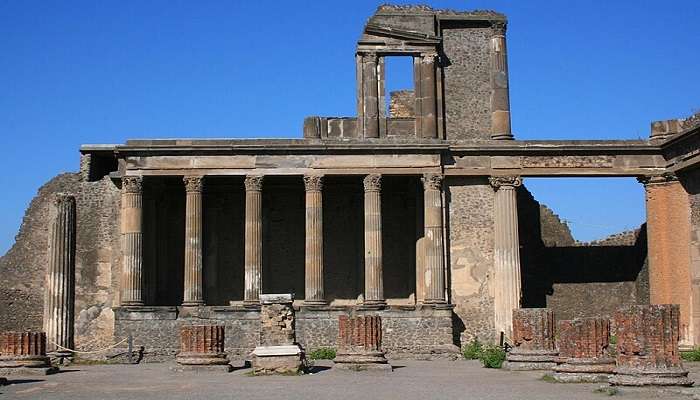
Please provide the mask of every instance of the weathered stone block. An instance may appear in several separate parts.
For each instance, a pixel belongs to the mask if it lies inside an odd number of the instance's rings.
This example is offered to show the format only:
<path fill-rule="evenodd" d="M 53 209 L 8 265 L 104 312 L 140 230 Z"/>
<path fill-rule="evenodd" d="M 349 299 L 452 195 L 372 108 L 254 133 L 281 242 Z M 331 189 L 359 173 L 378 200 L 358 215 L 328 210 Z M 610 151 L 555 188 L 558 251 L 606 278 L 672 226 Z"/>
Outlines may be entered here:
<path fill-rule="evenodd" d="M 558 365 L 553 368 L 555 372 L 554 377 L 559 382 L 606 382 L 615 367 L 615 360 L 609 354 L 610 323 L 608 319 L 602 318 L 582 318 L 578 319 L 559 321 L 557 326 L 559 355 L 556 361 Z"/>
<path fill-rule="evenodd" d="M 381 317 L 376 315 L 354 316 L 341 315 L 339 318 L 339 331 L 337 345 L 337 354 L 335 360 L 335 367 L 342 369 L 359 371 L 364 370 L 392 370 L 381 348 L 382 336 L 382 330 Z"/>
<path fill-rule="evenodd" d="M 35 375 L 43 375 L 55 373 L 58 369 L 50 365 L 50 361 L 46 354 L 46 334 L 43 332 L 28 332 L 5 332 L 0 335 L 0 375 L 26 374 Z"/>
<path fill-rule="evenodd" d="M 295 313 L 292 305 L 293 295 L 289 294 L 262 294 L 260 298 L 261 307 L 260 314 L 260 330 L 259 343 L 253 352 L 253 366 L 255 374 L 285 374 L 301 372 L 304 367 L 305 356 L 300 346 L 296 343 L 295 324 Z"/>
<path fill-rule="evenodd" d="M 555 346 L 554 335 L 554 315 L 552 311 L 546 308 L 513 309 L 513 348 L 507 355 L 506 367 L 511 370 L 548 370 L 556 365 L 555 360 L 558 353 Z"/>
<path fill-rule="evenodd" d="M 220 325 L 185 325 L 180 328 L 180 351 L 176 358 L 177 363 L 182 366 L 198 367 L 199 366 L 222 366 L 222 370 L 230 371 L 231 369 L 227 355 L 224 350 L 225 335 L 224 326 Z"/>
<path fill-rule="evenodd" d="M 689 386 L 694 383 L 688 377 L 688 371 L 684 369 L 681 360 L 678 345 L 680 337 L 679 327 L 680 309 L 679 305 L 634 305 L 619 309 L 614 316 L 615 325 L 617 330 L 617 350 L 615 376 L 610 379 L 610 384 L 617 385 L 639 386 L 646 385 L 670 385 Z"/>

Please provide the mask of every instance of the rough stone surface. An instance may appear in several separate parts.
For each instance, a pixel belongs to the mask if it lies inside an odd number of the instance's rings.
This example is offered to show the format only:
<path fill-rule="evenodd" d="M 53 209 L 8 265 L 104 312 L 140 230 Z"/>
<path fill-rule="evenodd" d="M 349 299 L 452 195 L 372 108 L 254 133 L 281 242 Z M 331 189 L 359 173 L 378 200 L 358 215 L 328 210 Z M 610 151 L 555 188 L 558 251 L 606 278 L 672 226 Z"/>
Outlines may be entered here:
<path fill-rule="evenodd" d="M 555 366 L 556 357 L 558 353 L 555 344 L 555 332 L 554 315 L 551 310 L 545 308 L 513 309 L 513 347 L 507 355 L 507 362 L 506 367 L 511 370 L 534 370 L 541 369 L 548 370 Z"/>
<path fill-rule="evenodd" d="M 609 351 L 610 323 L 608 319 L 602 318 L 585 318 L 570 320 L 560 320 L 557 324 L 557 344 L 559 352 L 554 377 L 558 382 L 600 382 L 607 381 L 615 366 L 615 361 Z"/>
<path fill-rule="evenodd" d="M 389 113 L 389 117 L 394 118 L 402 118 L 415 117 L 415 92 L 412 90 L 401 90 L 397 91 L 392 91 L 390 94 Z"/>
<path fill-rule="evenodd" d="M 648 385 L 672 385 L 689 386 L 694 383 L 688 378 L 688 371 L 683 368 L 678 347 L 680 336 L 679 326 L 680 312 L 678 305 L 647 305 L 645 306 L 630 306 L 622 308 L 615 313 L 615 322 L 617 329 L 617 349 L 615 376 L 610 380 L 610 384 L 635 386 Z"/>
<path fill-rule="evenodd" d="M 260 333 L 258 345 L 253 352 L 253 368 L 255 374 L 280 374 L 297 373 L 303 370 L 305 362 L 304 352 L 296 342 L 295 312 L 292 303 L 293 296 L 269 295 L 263 295 L 260 313 Z"/>

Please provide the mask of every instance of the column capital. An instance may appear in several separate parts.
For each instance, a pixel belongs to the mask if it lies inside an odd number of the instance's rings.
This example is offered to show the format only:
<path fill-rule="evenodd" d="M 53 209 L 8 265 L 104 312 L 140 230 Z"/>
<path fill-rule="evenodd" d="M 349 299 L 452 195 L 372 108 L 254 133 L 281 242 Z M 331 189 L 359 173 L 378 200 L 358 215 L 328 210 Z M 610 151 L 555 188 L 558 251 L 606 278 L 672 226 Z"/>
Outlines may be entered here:
<path fill-rule="evenodd" d="M 492 36 L 505 36 L 505 35 L 507 28 L 507 21 L 497 20 L 493 20 L 495 21 L 491 21 L 491 30 Z"/>
<path fill-rule="evenodd" d="M 307 192 L 311 192 L 315 191 L 318 192 L 322 191 L 323 183 L 323 175 L 304 175 L 303 178 L 305 189 Z"/>
<path fill-rule="evenodd" d="M 379 174 L 367 174 L 363 180 L 364 188 L 365 192 L 381 192 L 381 182 L 382 176 Z"/>
<path fill-rule="evenodd" d="M 63 193 L 57 193 L 54 197 L 53 201 L 54 205 L 58 206 L 65 205 L 74 205 L 76 201 L 74 196 L 69 194 Z"/>
<path fill-rule="evenodd" d="M 197 175 L 195 176 L 183 176 L 183 180 L 187 192 L 201 192 L 203 187 L 203 183 L 204 177 Z"/>
<path fill-rule="evenodd" d="M 420 53 L 420 59 L 422 63 L 433 63 L 437 60 L 438 54 L 436 50 L 431 50 L 429 51 L 425 51 Z"/>
<path fill-rule="evenodd" d="M 362 58 L 362 62 L 366 63 L 375 62 L 376 62 L 378 58 L 378 54 L 376 52 L 364 51 L 358 51 L 357 54 L 358 55 Z"/>
<path fill-rule="evenodd" d="M 643 176 L 637 177 L 638 182 L 644 185 L 644 186 L 658 184 L 664 184 L 673 182 L 678 181 L 678 177 L 672 173 L 661 173 L 663 174 L 655 175 Z"/>
<path fill-rule="evenodd" d="M 244 181 L 245 191 L 261 191 L 263 183 L 264 176 L 260 175 L 247 175 Z"/>
<path fill-rule="evenodd" d="M 428 173 L 423 175 L 422 180 L 423 185 L 425 190 L 441 190 L 444 177 L 442 174 L 434 173 Z"/>
<path fill-rule="evenodd" d="M 143 178 L 140 176 L 122 176 L 122 191 L 125 193 L 142 193 Z"/>
<path fill-rule="evenodd" d="M 489 178 L 489 182 L 492 187 L 496 190 L 500 189 L 502 187 L 513 187 L 513 188 L 521 186 L 522 180 L 520 176 L 493 176 Z"/>

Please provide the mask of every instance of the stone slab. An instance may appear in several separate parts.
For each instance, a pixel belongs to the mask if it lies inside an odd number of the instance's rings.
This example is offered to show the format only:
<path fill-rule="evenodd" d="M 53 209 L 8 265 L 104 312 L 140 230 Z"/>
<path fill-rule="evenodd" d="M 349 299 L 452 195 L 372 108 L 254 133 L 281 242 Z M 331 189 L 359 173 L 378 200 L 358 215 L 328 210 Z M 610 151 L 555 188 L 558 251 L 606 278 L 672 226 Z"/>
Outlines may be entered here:
<path fill-rule="evenodd" d="M 262 294 L 259 296 L 261 304 L 283 304 L 292 303 L 294 299 L 294 294 L 287 293 L 289 294 Z"/>
<path fill-rule="evenodd" d="M 610 374 L 596 373 L 578 373 L 558 372 L 551 375 L 556 382 L 563 383 L 603 383 L 608 382 L 611 376 Z"/>
<path fill-rule="evenodd" d="M 287 346 L 259 346 L 254 349 L 253 355 L 261 357 L 278 356 L 287 356 L 298 355 L 302 353 L 301 348 L 297 345 L 289 345 Z"/>
<path fill-rule="evenodd" d="M 177 364 L 170 367 L 170 370 L 176 372 L 189 372 L 206 373 L 215 372 L 227 373 L 231 372 L 235 369 L 229 364 L 223 365 L 183 365 Z"/>
<path fill-rule="evenodd" d="M 505 361 L 502 368 L 512 371 L 525 371 L 548 370 L 552 370 L 557 364 L 553 362 L 537 362 L 515 361 Z"/>
<path fill-rule="evenodd" d="M 333 370 L 345 371 L 362 372 L 366 371 L 369 372 L 392 372 L 393 368 L 390 364 L 386 363 L 385 364 L 371 363 L 334 363 Z"/>
<path fill-rule="evenodd" d="M 50 367 L 37 367 L 31 368 L 27 367 L 5 368 L 0 368 L 0 376 L 28 375 L 31 376 L 41 376 L 54 374 L 59 372 L 59 368 L 52 366 Z"/>

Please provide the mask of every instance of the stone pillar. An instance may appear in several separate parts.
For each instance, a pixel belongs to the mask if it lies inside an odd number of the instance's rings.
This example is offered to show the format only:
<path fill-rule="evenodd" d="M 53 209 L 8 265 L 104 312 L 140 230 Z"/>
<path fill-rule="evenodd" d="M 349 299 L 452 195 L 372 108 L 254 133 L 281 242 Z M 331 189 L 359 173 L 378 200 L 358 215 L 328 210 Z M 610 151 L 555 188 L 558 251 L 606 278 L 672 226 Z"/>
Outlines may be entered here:
<path fill-rule="evenodd" d="M 549 370 L 556 366 L 555 360 L 558 353 L 555 346 L 554 315 L 552 311 L 546 308 L 526 308 L 522 309 L 514 309 L 512 318 L 513 328 L 513 347 L 507 356 L 507 368 L 511 370 Z"/>
<path fill-rule="evenodd" d="M 246 192 L 245 227 L 245 281 L 244 304 L 253 305 L 259 304 L 259 299 L 262 283 L 262 192 L 263 176 L 256 176 L 252 175 L 246 177 L 244 183 Z"/>
<path fill-rule="evenodd" d="M 277 373 L 284 374 L 300 372 L 304 368 L 305 358 L 304 353 L 296 341 L 295 326 L 295 314 L 293 306 L 293 294 L 266 294 L 260 296 L 261 309 L 260 314 L 260 329 L 259 344 L 253 352 L 253 368 L 255 374 L 268 374 Z"/>
<path fill-rule="evenodd" d="M 226 372 L 230 372 L 232 368 L 229 363 L 225 349 L 225 328 L 221 325 L 185 325 L 180 328 L 180 351 L 176 358 L 177 363 L 181 366 L 176 369 L 183 369 L 187 370 L 192 369 L 198 370 L 203 369 L 220 370 Z"/>
<path fill-rule="evenodd" d="M 442 188 L 443 176 L 439 174 L 427 174 L 423 176 L 424 196 L 424 228 L 425 246 L 423 274 L 421 278 L 423 282 L 424 303 L 428 304 L 445 303 L 445 281 L 444 258 L 443 221 L 442 196 Z"/>
<path fill-rule="evenodd" d="M 364 179 L 364 240 L 365 262 L 365 286 L 364 305 L 371 306 L 381 306 L 385 305 L 383 288 L 382 241 L 381 216 L 381 175 L 377 174 L 369 174 Z"/>
<path fill-rule="evenodd" d="M 55 208 L 55 216 L 50 228 L 49 247 L 49 260 L 46 277 L 43 327 L 47 335 L 48 348 L 51 353 L 60 358 L 71 356 L 72 352 L 67 349 L 74 349 L 74 312 L 75 278 L 76 226 L 76 204 L 75 197 L 63 194 L 57 194 L 54 200 Z"/>
<path fill-rule="evenodd" d="M 322 176 L 314 175 L 306 175 L 303 177 L 306 194 L 306 217 L 305 240 L 305 298 L 304 303 L 307 305 L 320 305 L 327 304 L 324 297 L 323 250 L 323 217 L 322 194 Z"/>
<path fill-rule="evenodd" d="M 416 79 L 416 87 L 419 87 L 416 97 L 416 126 L 419 137 L 426 138 L 437 138 L 436 91 L 436 62 L 437 56 L 436 52 L 423 53 L 413 61 L 419 64 L 413 69 L 420 74 Z"/>
<path fill-rule="evenodd" d="M 678 347 L 680 334 L 679 329 L 680 311 L 678 305 L 633 305 L 619 309 L 614 315 L 617 337 L 616 375 L 609 380 L 612 385 L 629 385 L 633 386 L 650 385 L 667 385 L 690 386 L 694 383 L 688 378 L 688 371 L 683 368 Z"/>
<path fill-rule="evenodd" d="M 491 52 L 491 83 L 492 87 L 491 96 L 491 139 L 500 140 L 512 140 L 510 113 L 508 73 L 506 45 L 506 21 L 492 21 Z"/>
<path fill-rule="evenodd" d="M 359 66 L 360 90 L 358 101 L 358 119 L 362 118 L 361 126 L 363 127 L 362 131 L 366 138 L 379 138 L 379 98 L 378 87 L 379 89 L 377 68 L 378 62 L 378 57 L 376 53 L 363 53 L 358 55 L 360 64 Z"/>
<path fill-rule="evenodd" d="M 334 367 L 341 369 L 358 371 L 363 370 L 387 370 L 391 372 L 392 368 L 385 357 L 385 353 L 381 350 L 382 332 L 381 316 L 353 316 L 341 315 L 338 320 L 339 326 L 339 331 L 337 345 L 337 354 L 334 360 Z"/>
<path fill-rule="evenodd" d="M 557 343 L 559 352 L 554 377 L 558 382 L 607 382 L 615 367 L 615 360 L 609 354 L 610 322 L 607 318 L 581 318 L 572 320 L 559 320 L 557 326 Z"/>
<path fill-rule="evenodd" d="M 700 345 L 700 306 L 693 305 L 700 300 L 700 272 L 691 269 L 691 215 L 689 195 L 674 174 L 663 175 L 640 178 L 645 187 L 646 196 L 647 234 L 650 304 L 679 304 L 680 308 L 679 328 L 681 335 L 681 346 L 689 348 Z"/>
<path fill-rule="evenodd" d="M 0 336 L 0 375 L 46 375 L 58 372 L 57 368 L 51 366 L 50 361 L 46 354 L 46 334 L 43 332 L 37 332 L 25 331 L 23 332 L 3 332 Z"/>
<path fill-rule="evenodd" d="M 521 293 L 521 284 L 517 204 L 517 189 L 521 184 L 521 177 L 509 177 L 501 176 L 489 178 L 491 185 L 495 189 L 494 220 L 495 239 L 494 244 L 494 296 L 495 324 L 496 334 L 505 333 L 506 338 L 513 338 L 511 329 L 513 310 L 520 307 Z"/>
<path fill-rule="evenodd" d="M 184 295 L 183 306 L 199 306 L 204 304 L 202 275 L 203 263 L 202 248 L 203 244 L 202 191 L 204 178 L 201 176 L 187 176 L 183 177 L 186 193 L 185 256 Z"/>
<path fill-rule="evenodd" d="M 144 304 L 142 275 L 143 271 L 143 211 L 142 177 L 138 176 L 123 176 L 122 180 L 121 211 L 121 237 L 123 264 L 121 278 L 121 306 L 139 306 Z"/>

